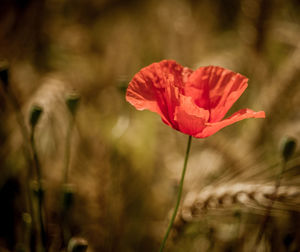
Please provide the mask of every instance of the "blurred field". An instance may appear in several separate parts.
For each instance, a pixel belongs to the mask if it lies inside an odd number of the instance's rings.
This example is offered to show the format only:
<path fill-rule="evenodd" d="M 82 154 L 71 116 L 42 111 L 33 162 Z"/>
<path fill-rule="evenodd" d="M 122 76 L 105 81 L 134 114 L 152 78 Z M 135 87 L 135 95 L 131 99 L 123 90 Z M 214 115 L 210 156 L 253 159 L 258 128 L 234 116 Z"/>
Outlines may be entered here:
<path fill-rule="evenodd" d="M 168 218 L 174 205 L 188 137 L 163 124 L 157 115 L 148 111 L 137 111 L 125 101 L 125 91 L 132 76 L 143 67 L 163 59 L 172 59 L 195 70 L 199 66 L 220 65 L 249 77 L 249 87 L 229 113 L 245 107 L 266 112 L 266 119 L 245 120 L 229 127 L 206 139 L 193 139 L 184 190 L 182 209 L 165 251 L 252 251 L 270 199 L 270 190 L 274 185 L 281 166 L 280 141 L 285 135 L 300 139 L 300 2 L 296 0 L 150 0 L 144 1 L 100 0 L 12 0 L 0 0 L 0 65 L 8 61 L 10 68 L 10 90 L 15 96 L 28 128 L 29 110 L 34 103 L 42 106 L 44 111 L 36 129 L 36 143 L 42 169 L 47 235 L 50 251 L 66 251 L 61 229 L 61 195 L 66 141 L 70 116 L 64 100 L 71 93 L 80 93 L 80 101 L 71 138 L 70 168 L 69 181 L 74 197 L 74 202 L 66 217 L 67 237 L 82 237 L 89 243 L 88 251 L 157 251 L 168 223 Z M 30 168 L 23 153 L 24 143 L 14 106 L 4 89 L 0 87 L 0 251 L 22 251 L 26 240 L 23 213 L 29 211 L 26 207 L 26 173 Z M 282 194 L 275 203 L 267 227 L 257 251 L 300 251 L 300 153 L 298 148 L 287 165 L 282 180 Z"/>

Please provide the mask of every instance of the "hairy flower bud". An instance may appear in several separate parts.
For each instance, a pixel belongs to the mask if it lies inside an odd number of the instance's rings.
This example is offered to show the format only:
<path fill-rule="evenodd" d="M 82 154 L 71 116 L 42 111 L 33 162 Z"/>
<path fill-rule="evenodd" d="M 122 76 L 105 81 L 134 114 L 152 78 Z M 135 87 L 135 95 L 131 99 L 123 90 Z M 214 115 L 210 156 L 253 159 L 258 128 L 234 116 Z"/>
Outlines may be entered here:
<path fill-rule="evenodd" d="M 62 201 L 64 211 L 65 211 L 69 210 L 72 206 L 74 201 L 74 186 L 71 184 L 65 184 L 63 187 L 63 203 Z"/>
<path fill-rule="evenodd" d="M 78 105 L 80 98 L 78 94 L 74 93 L 72 94 L 70 94 L 66 99 L 66 103 L 68 108 L 72 115 L 76 115 L 75 114 L 77 110 Z"/>
<path fill-rule="evenodd" d="M 36 125 L 43 111 L 43 108 L 37 105 L 33 105 L 31 109 L 30 116 L 30 124 L 33 129 Z"/>
<path fill-rule="evenodd" d="M 286 162 L 287 161 L 290 159 L 294 152 L 296 148 L 296 139 L 295 139 L 291 137 L 286 137 L 282 140 L 281 145 L 281 152 L 282 156 Z"/>

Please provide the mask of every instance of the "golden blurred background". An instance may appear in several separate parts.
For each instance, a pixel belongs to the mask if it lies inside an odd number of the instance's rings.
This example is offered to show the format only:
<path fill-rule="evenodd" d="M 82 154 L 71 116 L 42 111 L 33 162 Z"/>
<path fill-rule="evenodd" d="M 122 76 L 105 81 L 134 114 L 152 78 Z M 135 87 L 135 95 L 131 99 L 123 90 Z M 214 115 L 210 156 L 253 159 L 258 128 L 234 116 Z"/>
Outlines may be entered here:
<path fill-rule="evenodd" d="M 26 142 L 22 136 L 22 119 L 28 130 L 30 109 L 35 103 L 44 109 L 35 132 L 36 145 L 41 167 L 44 192 L 44 218 L 46 226 L 49 251 L 66 251 L 61 229 L 61 194 L 70 116 L 65 99 L 75 92 L 81 96 L 71 137 L 69 183 L 74 201 L 66 217 L 68 237 L 83 237 L 88 243 L 88 251 L 157 251 L 165 231 L 171 211 L 174 206 L 185 152 L 187 137 L 162 123 L 158 115 L 147 111 L 139 112 L 125 101 L 125 91 L 130 80 L 141 68 L 163 59 L 172 59 L 193 69 L 208 65 L 219 65 L 249 77 L 249 87 L 228 114 L 245 107 L 266 112 L 266 119 L 246 120 L 233 125 L 206 139 L 194 139 L 185 182 L 182 207 L 165 251 L 253 251 L 259 228 L 265 217 L 270 195 L 281 166 L 280 141 L 285 135 L 300 140 L 300 2 L 296 0 L 127 0 L 0 0 L 0 66 L 9 65 L 9 96 L 4 84 L 0 92 L 0 251 L 26 251 L 24 219 L 26 208 L 26 175 L 30 168 L 23 152 Z M 300 251 L 300 156 L 297 148 L 292 158 L 288 161 L 282 179 L 280 196 L 273 206 L 270 219 L 262 240 L 256 251 Z"/>

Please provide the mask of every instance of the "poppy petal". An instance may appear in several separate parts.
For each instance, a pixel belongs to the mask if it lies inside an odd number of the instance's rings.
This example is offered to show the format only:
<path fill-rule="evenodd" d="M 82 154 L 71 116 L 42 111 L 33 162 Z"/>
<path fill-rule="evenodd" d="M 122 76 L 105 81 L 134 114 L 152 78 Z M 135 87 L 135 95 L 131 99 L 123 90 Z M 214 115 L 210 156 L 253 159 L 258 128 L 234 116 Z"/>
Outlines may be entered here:
<path fill-rule="evenodd" d="M 178 130 L 186 134 L 190 135 L 194 135 L 202 131 L 205 127 L 205 123 L 207 122 L 209 115 L 209 111 L 206 110 L 199 107 L 193 102 L 192 97 L 189 97 L 181 95 L 180 98 L 180 104 L 175 110 L 175 115 L 174 119 L 178 124 Z"/>
<path fill-rule="evenodd" d="M 147 109 L 154 112 L 158 113 L 166 124 L 173 127 L 173 121 L 175 108 L 178 104 L 178 95 L 183 86 L 184 83 L 192 72 L 192 70 L 183 67 L 174 61 L 172 60 L 164 60 L 158 63 L 154 63 L 140 70 L 132 79 L 127 90 L 126 96 L 126 100 L 133 105 L 136 109 L 141 110 Z"/>
<path fill-rule="evenodd" d="M 256 112 L 250 109 L 243 109 L 233 114 L 233 115 L 226 119 L 218 122 L 212 123 L 206 123 L 205 126 L 206 126 L 203 131 L 195 135 L 196 138 L 204 138 L 214 134 L 218 131 L 227 126 L 244 119 L 251 118 L 265 118 L 265 112 L 263 111 Z"/>
<path fill-rule="evenodd" d="M 210 111 L 210 122 L 217 122 L 223 119 L 228 111 L 245 90 L 247 87 L 247 83 L 248 79 L 242 75 L 221 67 L 215 66 L 209 66 L 207 67 L 201 67 L 194 72 L 190 77 L 186 85 L 185 94 L 193 97 L 195 102 L 197 105 Z"/>
<path fill-rule="evenodd" d="M 163 122 L 175 129 L 189 135 L 199 138 L 207 137 L 215 133 L 221 129 L 235 122 L 248 118 L 264 118 L 265 114 L 263 111 L 255 112 L 249 109 L 244 109 L 239 111 L 228 118 L 222 121 L 227 112 L 246 89 L 248 79 L 242 75 L 221 67 L 215 66 L 201 67 L 194 72 L 191 69 L 183 67 L 174 61 L 170 60 L 162 60 L 164 61 L 152 64 L 144 68 L 136 74 L 130 83 L 126 95 L 126 100 L 139 110 L 147 109 L 157 113 L 161 116 Z"/>

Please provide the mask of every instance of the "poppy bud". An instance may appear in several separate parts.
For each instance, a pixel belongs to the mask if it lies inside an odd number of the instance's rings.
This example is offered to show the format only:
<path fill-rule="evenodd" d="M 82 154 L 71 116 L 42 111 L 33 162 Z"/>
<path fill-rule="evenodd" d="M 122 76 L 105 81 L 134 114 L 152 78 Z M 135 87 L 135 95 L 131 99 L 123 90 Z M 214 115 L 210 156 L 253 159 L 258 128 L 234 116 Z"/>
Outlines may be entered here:
<path fill-rule="evenodd" d="M 33 105 L 31 109 L 30 118 L 30 124 L 33 129 L 36 125 L 43 111 L 42 107 L 41 107 L 37 105 Z"/>
<path fill-rule="evenodd" d="M 63 209 L 66 210 L 70 209 L 72 207 L 74 200 L 74 189 L 72 184 L 65 184 L 63 188 L 63 200 L 62 205 L 63 203 Z"/>
<path fill-rule="evenodd" d="M 87 251 L 88 246 L 88 242 L 84 239 L 80 237 L 75 237 L 71 238 L 68 244 L 68 252 L 83 252 Z"/>
<path fill-rule="evenodd" d="M 285 161 L 289 160 L 290 158 L 293 154 L 296 148 L 296 139 L 295 139 L 291 137 L 286 137 L 282 140 L 281 145 L 281 151 L 282 157 L 283 157 Z"/>
<path fill-rule="evenodd" d="M 66 103 L 69 110 L 73 116 L 75 115 L 78 105 L 80 98 L 78 94 L 74 93 L 72 94 L 70 94 L 66 99 Z"/>
<path fill-rule="evenodd" d="M 9 70 L 7 65 L 5 64 L 2 66 L 1 64 L 0 69 L 0 79 L 2 83 L 5 90 L 7 89 L 9 82 Z"/>
<path fill-rule="evenodd" d="M 126 76 L 121 76 L 118 81 L 118 83 L 117 87 L 119 92 L 123 94 L 126 94 L 126 90 L 128 85 L 128 83 L 130 80 L 130 78 Z"/>

